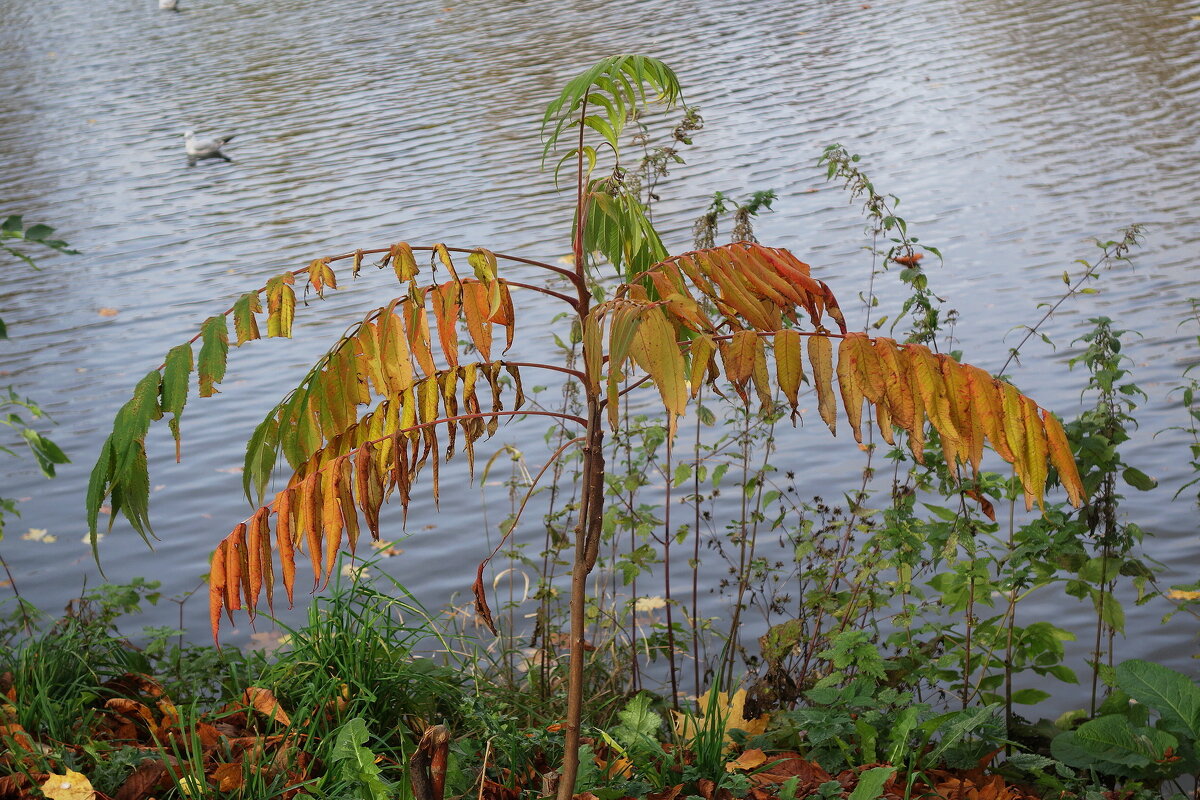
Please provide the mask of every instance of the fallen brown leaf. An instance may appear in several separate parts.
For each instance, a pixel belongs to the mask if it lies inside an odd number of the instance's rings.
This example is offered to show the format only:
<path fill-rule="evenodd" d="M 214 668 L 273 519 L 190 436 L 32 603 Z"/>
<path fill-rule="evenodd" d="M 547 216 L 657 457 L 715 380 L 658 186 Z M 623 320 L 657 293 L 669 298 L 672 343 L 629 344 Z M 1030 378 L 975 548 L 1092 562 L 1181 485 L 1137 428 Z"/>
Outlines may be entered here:
<path fill-rule="evenodd" d="M 273 694 L 267 689 L 256 687 L 249 687 L 244 691 L 243 699 L 252 708 L 260 713 L 285 726 L 290 725 L 290 719 Z"/>
<path fill-rule="evenodd" d="M 145 759 L 129 776 L 118 790 L 113 800 L 147 800 L 154 792 L 165 789 L 170 785 L 167 766 L 162 760 Z"/>
<path fill-rule="evenodd" d="M 243 766 L 241 762 L 234 763 L 220 763 L 206 775 L 210 782 L 215 783 L 220 792 L 236 791 L 242 788 L 244 782 L 243 771 Z"/>

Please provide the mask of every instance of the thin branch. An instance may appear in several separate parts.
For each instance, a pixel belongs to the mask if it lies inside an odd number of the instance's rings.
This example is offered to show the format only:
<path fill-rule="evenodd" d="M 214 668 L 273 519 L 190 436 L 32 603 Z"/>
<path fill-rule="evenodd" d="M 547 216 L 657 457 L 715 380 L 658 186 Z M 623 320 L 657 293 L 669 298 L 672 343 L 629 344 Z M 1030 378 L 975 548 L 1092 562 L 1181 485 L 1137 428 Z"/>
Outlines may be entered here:
<path fill-rule="evenodd" d="M 1046 312 L 1036 324 L 1027 330 L 1026 334 L 1016 346 L 1010 349 L 1009 355 L 997 374 L 1003 374 L 1025 344 L 1066 300 L 1078 294 L 1084 283 L 1093 278 L 1101 267 L 1114 260 L 1123 260 L 1130 247 L 1137 243 L 1143 226 L 1135 224 L 1125 229 L 1122 240 L 1114 244 L 1111 251 L 1107 247 L 1103 247 L 1103 255 L 1093 264 L 1089 264 L 1088 268 Z"/>
<path fill-rule="evenodd" d="M 542 467 L 530 484 L 514 516 L 512 521 L 502 535 L 501 539 L 493 550 L 479 565 L 477 569 L 477 579 L 482 586 L 483 572 L 489 562 L 500 550 L 516 528 L 528 502 L 531 498 L 534 490 L 547 470 L 556 463 L 558 459 L 570 445 L 585 441 L 585 437 L 576 437 L 562 444 Z"/>

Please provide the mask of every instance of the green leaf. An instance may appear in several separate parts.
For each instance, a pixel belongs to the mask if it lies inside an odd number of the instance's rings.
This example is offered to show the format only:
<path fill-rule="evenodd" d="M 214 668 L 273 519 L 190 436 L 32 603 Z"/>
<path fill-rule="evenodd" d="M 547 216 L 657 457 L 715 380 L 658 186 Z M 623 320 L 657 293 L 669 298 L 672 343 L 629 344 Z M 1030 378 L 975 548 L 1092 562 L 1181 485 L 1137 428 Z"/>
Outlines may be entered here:
<path fill-rule="evenodd" d="M 199 356 L 199 376 L 200 386 L 199 393 L 201 397 L 209 397 L 215 393 L 214 385 L 224 379 L 229 345 L 226 317 L 218 315 L 210 318 L 202 325 L 201 332 L 202 345 Z"/>
<path fill-rule="evenodd" d="M 885 785 L 896 771 L 895 767 L 875 767 L 860 773 L 858 783 L 849 796 L 849 800 L 875 800 L 881 796 Z"/>
<path fill-rule="evenodd" d="M 681 89 L 673 71 L 662 62 L 653 58 L 624 54 L 604 59 L 570 81 L 557 98 L 548 105 L 542 120 L 542 133 L 545 140 L 543 159 L 556 145 L 559 137 L 566 128 L 579 122 L 578 115 L 586 103 L 592 111 L 603 108 L 605 127 L 612 131 L 613 140 L 619 136 L 633 109 L 646 103 L 646 85 L 659 94 L 654 100 L 670 107 L 682 99 Z"/>
<path fill-rule="evenodd" d="M 1131 486 L 1141 491 L 1148 491 L 1154 488 L 1158 485 L 1158 481 L 1150 477 L 1141 471 L 1133 467 L 1127 467 L 1122 473 L 1123 479 Z"/>
<path fill-rule="evenodd" d="M 113 437 L 111 433 L 102 446 L 99 456 L 90 475 L 86 498 L 86 509 L 89 532 L 89 540 L 95 560 L 99 563 L 98 550 L 98 519 L 99 509 L 108 495 L 115 465 L 115 451 L 113 445 Z"/>
<path fill-rule="evenodd" d="M 69 463 L 69 459 L 57 445 L 31 428 L 25 428 L 21 433 L 34 455 L 43 474 L 49 478 L 55 477 L 55 464 Z"/>
<path fill-rule="evenodd" d="M 996 715 L 997 705 L 988 705 L 981 707 L 951 712 L 923 723 L 922 728 L 930 733 L 939 733 L 941 737 L 937 745 L 923 759 L 927 759 L 927 763 L 938 765 L 942 756 L 965 736 L 985 724 Z"/>
<path fill-rule="evenodd" d="M 1195 741 L 1200 741 L 1200 686 L 1184 675 L 1161 665 L 1141 660 L 1134 659 L 1122 663 L 1116 667 L 1117 682 L 1119 687 L 1140 703 L 1153 709 L 1161 715 L 1163 722 L 1172 728 L 1186 733 Z"/>
<path fill-rule="evenodd" d="M 257 339 L 260 337 L 255 313 L 262 310 L 260 297 L 258 292 L 246 292 L 233 305 L 234 325 L 236 340 L 236 345 L 240 347 L 245 342 Z"/>
<path fill-rule="evenodd" d="M 1013 753 L 1007 758 L 1007 763 L 1019 769 L 1027 771 L 1040 771 L 1054 764 L 1056 760 L 1034 753 Z"/>
<path fill-rule="evenodd" d="M 1055 738 L 1052 743 L 1052 755 L 1070 765 L 1085 768 L 1094 765 L 1082 760 L 1068 747 L 1073 745 L 1082 750 L 1097 766 L 1115 774 L 1122 774 L 1120 767 L 1144 768 L 1162 759 L 1168 747 L 1173 748 L 1178 746 L 1178 740 L 1167 732 L 1145 727 L 1135 728 L 1125 717 L 1117 715 L 1106 715 L 1082 724 L 1060 748 L 1055 746 L 1068 733 Z"/>
<path fill-rule="evenodd" d="M 30 241 L 41 242 L 54 232 L 55 228 L 42 224 L 34 224 L 24 231 L 24 238 Z"/>
<path fill-rule="evenodd" d="M 1125 630 L 1125 614 L 1122 604 L 1112 592 L 1102 592 L 1092 591 L 1093 602 L 1103 621 L 1117 632 L 1123 634 Z"/>
<path fill-rule="evenodd" d="M 114 422 L 113 435 L 113 443 L 118 457 L 115 479 L 119 481 L 123 472 L 128 468 L 133 443 L 144 441 L 151 421 L 161 418 L 162 410 L 159 401 L 161 374 L 156 370 L 150 372 L 135 386 L 133 397 L 119 410 Z"/>
<path fill-rule="evenodd" d="M 340 767 L 343 779 L 357 783 L 367 791 L 365 800 L 387 800 L 393 796 L 390 785 L 380 778 L 381 770 L 375 762 L 375 755 L 364 745 L 368 738 L 367 728 L 362 718 L 356 717 L 344 723 L 338 734 L 329 759 Z"/>
<path fill-rule="evenodd" d="M 254 506 L 262 505 L 266 487 L 278 457 L 280 427 L 278 410 L 264 419 L 256 428 L 247 445 L 243 471 L 243 487 L 246 498 Z"/>
<path fill-rule="evenodd" d="M 193 368 L 193 352 L 190 344 L 182 344 L 171 349 L 167 354 L 162 375 L 161 394 L 161 406 L 164 413 L 171 414 L 172 418 L 168 423 L 176 444 L 176 457 L 178 462 L 179 456 L 180 430 L 179 425 L 181 414 L 187 400 L 190 375 Z"/>
<path fill-rule="evenodd" d="M 1051 697 L 1050 693 L 1040 690 L 1031 688 L 1027 688 L 1016 691 L 1012 693 L 1012 702 L 1020 704 L 1031 705 L 1039 703 Z"/>
<path fill-rule="evenodd" d="M 662 718 L 650 708 L 651 702 L 651 694 L 642 691 L 629 701 L 623 709 L 618 712 L 620 723 L 614 730 L 614 735 L 625 746 L 631 748 L 641 746 L 648 741 L 654 742 L 663 723 Z"/>

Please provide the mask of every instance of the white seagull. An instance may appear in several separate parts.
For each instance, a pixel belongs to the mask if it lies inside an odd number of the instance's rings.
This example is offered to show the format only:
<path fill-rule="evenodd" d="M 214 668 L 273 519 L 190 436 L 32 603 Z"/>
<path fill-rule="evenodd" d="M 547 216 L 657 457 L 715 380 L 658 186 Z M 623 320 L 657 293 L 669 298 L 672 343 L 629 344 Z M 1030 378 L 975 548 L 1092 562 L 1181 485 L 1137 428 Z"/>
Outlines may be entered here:
<path fill-rule="evenodd" d="M 197 139 L 193 131 L 189 130 L 184 133 L 186 151 L 188 156 L 189 166 L 194 165 L 197 160 L 207 158 L 219 158 L 230 161 L 226 155 L 221 152 L 221 148 L 234 137 L 232 135 L 201 140 Z"/>
<path fill-rule="evenodd" d="M 159 8 L 162 10 L 178 10 L 178 0 L 159 0 Z"/>

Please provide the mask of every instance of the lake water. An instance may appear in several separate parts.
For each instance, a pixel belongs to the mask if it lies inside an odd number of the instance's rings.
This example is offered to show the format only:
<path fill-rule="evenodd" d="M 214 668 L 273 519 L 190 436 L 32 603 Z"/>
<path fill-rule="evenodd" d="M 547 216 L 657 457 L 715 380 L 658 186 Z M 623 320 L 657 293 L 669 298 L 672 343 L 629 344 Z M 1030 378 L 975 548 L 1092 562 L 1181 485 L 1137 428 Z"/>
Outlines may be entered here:
<path fill-rule="evenodd" d="M 53 225 L 83 255 L 39 257 L 40 273 L 6 261 L 0 306 L 12 340 L 0 347 L 0 381 L 38 399 L 59 423 L 51 435 L 74 458 L 52 482 L 30 472 L 28 461 L 0 461 L 3 496 L 23 498 L 21 519 L 11 519 L 2 550 L 26 598 L 56 610 L 97 576 L 84 537 L 83 490 L 98 447 L 138 378 L 240 293 L 320 256 L 399 241 L 487 247 L 553 261 L 568 252 L 569 197 L 539 168 L 541 111 L 566 80 L 605 54 L 642 51 L 671 63 L 708 124 L 663 186 L 656 216 L 671 250 L 690 249 L 690 227 L 713 193 L 774 189 L 780 197 L 757 229 L 762 242 L 790 248 L 834 288 L 854 328 L 871 266 L 859 211 L 815 164 L 825 144 L 843 142 L 882 190 L 899 195 L 913 233 L 944 252 L 944 266 L 928 265 L 931 285 L 961 316 L 954 333 L 968 361 L 996 371 L 1026 324 L 1063 290 L 1059 276 L 1130 222 L 1146 223 L 1148 236 L 1133 261 L 1102 276 L 1099 293 L 1069 301 L 1044 329 L 1058 349 L 1033 341 L 1011 374 L 1039 402 L 1069 417 L 1077 412 L 1086 376 L 1065 366 L 1090 316 L 1107 315 L 1126 330 L 1133 377 L 1150 394 L 1126 457 L 1170 490 L 1130 499 L 1121 509 L 1153 535 L 1145 549 L 1165 565 L 1164 584 L 1195 580 L 1200 554 L 1194 503 L 1165 499 L 1189 478 L 1186 433 L 1162 430 L 1187 421 L 1170 390 L 1198 357 L 1188 298 L 1199 296 L 1200 20 L 1192 3 L 1130 0 L 902 0 L 782 2 L 525 2 L 325 0 L 182 0 L 180 13 L 160 12 L 151 0 L 0 0 L 0 212 Z M 296 342 L 253 342 L 235 353 L 219 399 L 190 402 L 184 418 L 184 462 L 174 465 L 165 425 L 151 434 L 152 517 L 161 540 L 151 553 L 123 523 L 100 546 L 108 579 L 152 576 L 173 596 L 196 587 L 214 544 L 246 513 L 238 472 L 243 444 L 259 418 L 337 333 L 390 294 L 386 276 L 371 274 L 300 315 Z M 414 501 L 405 555 L 387 563 L 431 607 L 467 592 L 486 537 L 509 508 L 502 489 L 485 496 L 464 477 L 439 517 L 423 494 Z M 808 476 L 811 492 L 834 497 L 855 487 L 861 462 L 853 445 L 810 429 L 775 460 Z M 1123 651 L 1194 671 L 1197 627 L 1191 617 L 1160 627 L 1164 603 L 1133 610 Z M 204 135 L 234 133 L 229 162 L 186 163 L 181 133 L 190 127 Z M 554 307 L 520 307 L 529 356 L 549 352 Z M 1054 600 L 1045 608 L 1057 621 L 1087 630 L 1090 607 Z M 497 437 L 534 448 L 545 425 L 526 423 Z M 199 641 L 206 637 L 203 599 L 185 605 L 185 622 Z M 175 624 L 178 608 L 166 601 L 144 617 L 148 624 Z M 58 537 L 53 544 L 22 539 L 31 527 Z M 883 296 L 901 294 L 893 275 L 875 284 Z"/>

